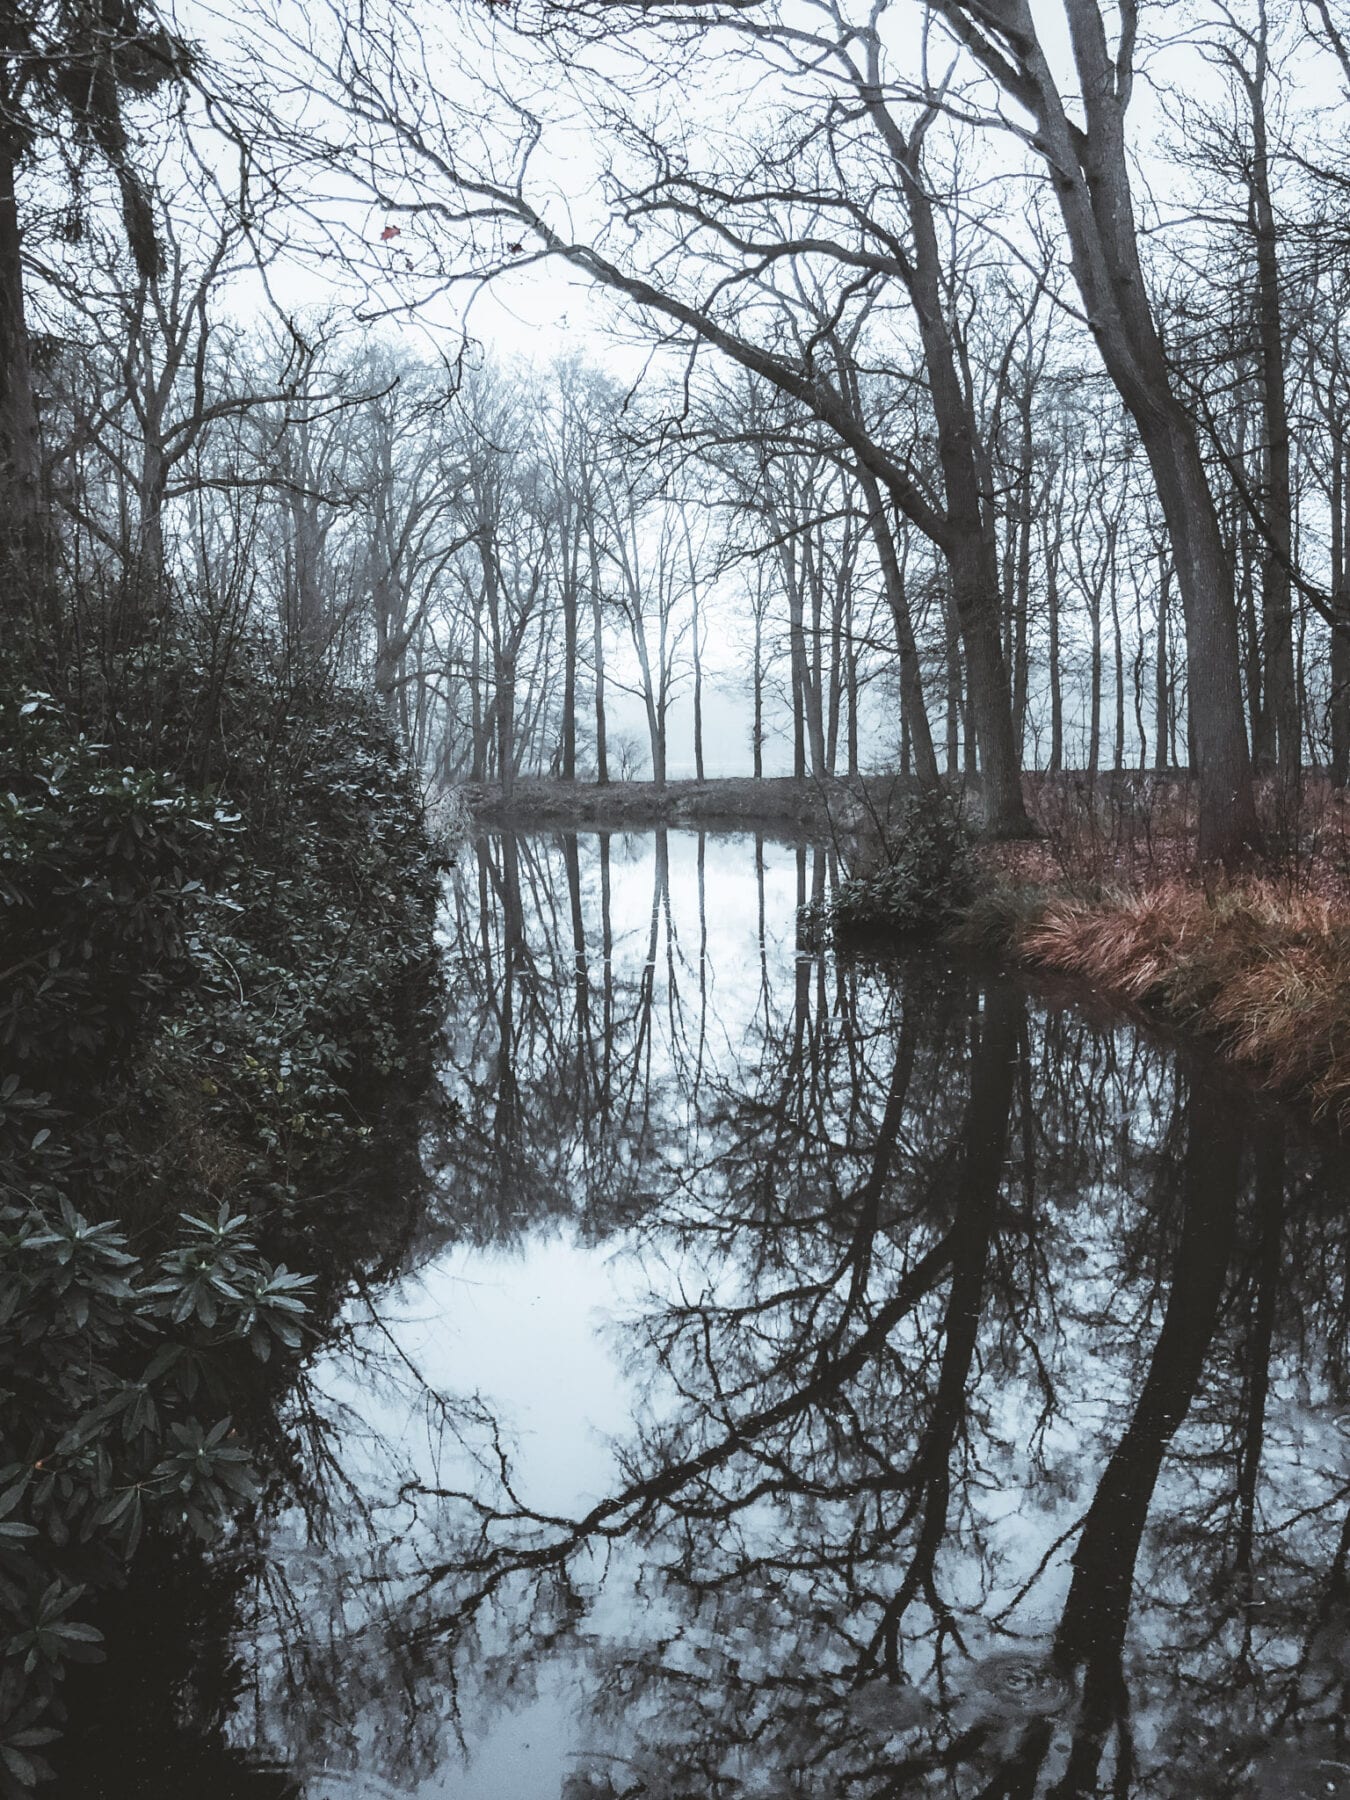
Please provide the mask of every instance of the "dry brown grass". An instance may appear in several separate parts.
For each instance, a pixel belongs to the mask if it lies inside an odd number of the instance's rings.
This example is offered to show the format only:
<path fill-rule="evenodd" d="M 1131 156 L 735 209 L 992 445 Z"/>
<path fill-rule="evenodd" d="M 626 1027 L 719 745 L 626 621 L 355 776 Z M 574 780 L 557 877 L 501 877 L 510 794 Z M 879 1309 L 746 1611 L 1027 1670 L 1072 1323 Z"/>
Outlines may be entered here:
<path fill-rule="evenodd" d="M 1015 949 L 1027 962 L 1078 976 L 1108 994 L 1158 1011 L 1170 1021 L 1213 1038 L 1228 1059 L 1251 1070 L 1270 1086 L 1309 1098 L 1315 1111 L 1343 1127 L 1350 1123 L 1350 905 L 1339 895 L 1291 888 L 1287 883 L 1253 878 L 1209 893 L 1196 881 L 1170 877 L 1134 891 L 1088 899 L 1052 898 L 1019 934 Z"/>
<path fill-rule="evenodd" d="M 1259 791 L 1264 853 L 1245 878 L 1222 882 L 1196 862 L 1193 795 L 1184 779 L 1129 774 L 1092 780 L 1076 775 L 1028 778 L 1028 803 L 1044 835 L 1033 844 L 987 845 L 981 852 L 990 892 L 973 910 L 1001 930 L 1000 948 L 1028 962 L 1080 978 L 1107 996 L 1151 1010 L 1171 1023 L 1210 1039 L 1224 1056 L 1273 1088 L 1298 1096 L 1341 1129 L 1350 1129 L 1350 796 L 1319 776 L 1306 775 L 1293 791 L 1265 781 Z"/>

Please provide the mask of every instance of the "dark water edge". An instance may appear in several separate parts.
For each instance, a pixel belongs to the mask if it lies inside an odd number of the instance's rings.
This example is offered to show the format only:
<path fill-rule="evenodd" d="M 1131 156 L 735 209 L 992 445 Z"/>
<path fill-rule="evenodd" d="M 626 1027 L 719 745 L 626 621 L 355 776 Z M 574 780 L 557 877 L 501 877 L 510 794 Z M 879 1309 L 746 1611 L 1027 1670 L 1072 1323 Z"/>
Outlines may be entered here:
<path fill-rule="evenodd" d="M 788 776 L 683 778 L 662 783 L 640 780 L 614 781 L 604 784 L 539 777 L 517 778 L 508 796 L 497 783 L 465 783 L 454 791 L 468 813 L 483 826 L 526 833 L 548 830 L 623 831 L 694 827 L 713 833 L 751 831 L 774 837 L 829 839 L 832 830 L 850 830 L 864 819 L 886 820 L 897 814 L 916 789 L 912 777 L 889 774 L 818 779 Z"/>
<path fill-rule="evenodd" d="M 1350 1158 L 1194 1057 L 999 971 L 941 955 L 838 960 L 799 941 L 795 912 L 836 878 L 828 847 L 664 830 L 625 837 L 483 835 L 461 861 L 445 920 L 453 981 L 445 1085 L 465 1115 L 417 1223 L 381 1276 L 354 1289 L 340 1328 L 280 1410 L 291 1462 L 246 1530 L 212 1553 L 160 1546 L 109 1616 L 111 1663 L 82 1677 L 85 1762 L 63 1793 L 511 1800 L 697 1796 L 1299 1796 L 1350 1794 L 1350 1489 L 1346 1287 Z"/>

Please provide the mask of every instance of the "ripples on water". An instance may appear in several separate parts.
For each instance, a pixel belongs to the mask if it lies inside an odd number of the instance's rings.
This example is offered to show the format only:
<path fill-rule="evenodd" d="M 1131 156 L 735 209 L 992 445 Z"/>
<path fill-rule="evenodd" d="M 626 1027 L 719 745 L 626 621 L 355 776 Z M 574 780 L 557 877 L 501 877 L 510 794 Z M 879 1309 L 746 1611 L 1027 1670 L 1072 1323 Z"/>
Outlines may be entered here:
<path fill-rule="evenodd" d="M 826 849 L 673 831 L 627 838 L 486 837 L 462 860 L 445 919 L 456 992 L 445 1078 L 465 1115 L 414 1265 L 401 1285 L 353 1304 L 349 1336 L 314 1369 L 295 1406 L 306 1502 L 277 1515 L 236 1647 L 251 1675 L 234 1736 L 316 1800 L 403 1794 L 459 1800 L 765 1797 L 1301 1796 L 1350 1794 L 1344 1708 L 1350 1671 L 1350 1481 L 1345 1448 L 1347 1159 L 1127 1026 L 1048 1004 L 992 970 L 929 956 L 845 962 L 799 950 L 795 910 L 832 879 Z"/>

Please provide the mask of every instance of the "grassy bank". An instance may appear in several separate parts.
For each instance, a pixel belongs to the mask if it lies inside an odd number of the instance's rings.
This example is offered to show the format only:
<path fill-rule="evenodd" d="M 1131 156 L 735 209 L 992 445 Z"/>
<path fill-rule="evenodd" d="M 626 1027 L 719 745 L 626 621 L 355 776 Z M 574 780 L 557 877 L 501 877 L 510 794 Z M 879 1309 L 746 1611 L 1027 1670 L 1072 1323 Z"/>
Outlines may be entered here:
<path fill-rule="evenodd" d="M 1341 1131 L 1350 1126 L 1350 818 L 1344 794 L 1309 776 L 1294 797 L 1271 784 L 1262 795 L 1265 852 L 1241 875 L 1225 878 L 1197 866 L 1193 812 L 1186 786 L 1144 780 L 1104 798 L 1043 780 L 1031 797 L 1044 833 L 1036 846 L 986 846 L 977 854 L 978 891 L 955 930 L 968 941 L 991 943 L 1025 966 L 1065 975 L 1208 1044 L 1222 1059 Z"/>
<path fill-rule="evenodd" d="M 1350 1128 L 1350 823 L 1342 797 L 1310 784 L 1296 811 L 1268 796 L 1266 853 L 1262 862 L 1240 877 L 1221 878 L 1197 867 L 1187 793 L 1176 783 L 1143 795 L 1128 787 L 1086 795 L 1071 782 L 1041 779 L 1028 790 L 1042 833 L 1035 844 L 979 844 L 954 801 L 917 802 L 897 830 L 866 844 L 867 866 L 842 886 L 826 921 L 842 933 L 896 935 L 927 931 L 951 945 L 996 953 L 1025 967 L 1068 976 L 1107 998 L 1205 1042 L 1224 1060 L 1341 1130 Z"/>
<path fill-rule="evenodd" d="M 1350 905 L 1276 880 L 1253 877 L 1209 890 L 1197 879 L 1173 876 L 1094 896 L 1021 882 L 1000 872 L 959 919 L 950 935 L 957 941 L 994 947 L 1022 965 L 1072 976 L 1099 993 L 1204 1040 L 1229 1062 L 1342 1130 L 1350 1125 Z"/>

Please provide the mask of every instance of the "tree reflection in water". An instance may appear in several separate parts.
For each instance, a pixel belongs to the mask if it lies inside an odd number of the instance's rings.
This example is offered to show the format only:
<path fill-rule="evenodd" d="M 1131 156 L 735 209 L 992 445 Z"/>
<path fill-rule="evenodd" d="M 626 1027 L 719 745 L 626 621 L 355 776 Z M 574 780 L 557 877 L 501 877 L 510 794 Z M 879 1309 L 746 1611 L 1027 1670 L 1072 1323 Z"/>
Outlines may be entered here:
<path fill-rule="evenodd" d="M 827 850 L 660 831 L 638 840 L 485 837 L 455 893 L 458 984 L 448 1075 L 467 1115 L 417 1291 L 376 1297 L 301 1399 L 311 1421 L 347 1406 L 322 1444 L 332 1503 L 317 1542 L 278 1524 L 257 1659 L 259 1738 L 298 1769 L 351 1765 L 429 1794 L 867 1797 L 1350 1795 L 1350 1476 L 1345 1468 L 1347 1159 L 1128 1026 L 1053 1005 L 997 972 L 919 955 L 883 966 L 810 954 L 795 935 L 795 907 L 833 879 Z M 597 1296 L 618 1293 L 598 1340 L 609 1356 L 611 1446 L 538 1456 L 491 1396 L 502 1384 L 469 1333 L 447 1340 L 467 1277 L 530 1297 L 489 1342 L 528 1359 L 569 1420 L 588 1416 L 576 1326 Z M 542 1773 L 461 1778 L 454 1733 L 472 1750 L 492 1717 L 565 1715 Z"/>

